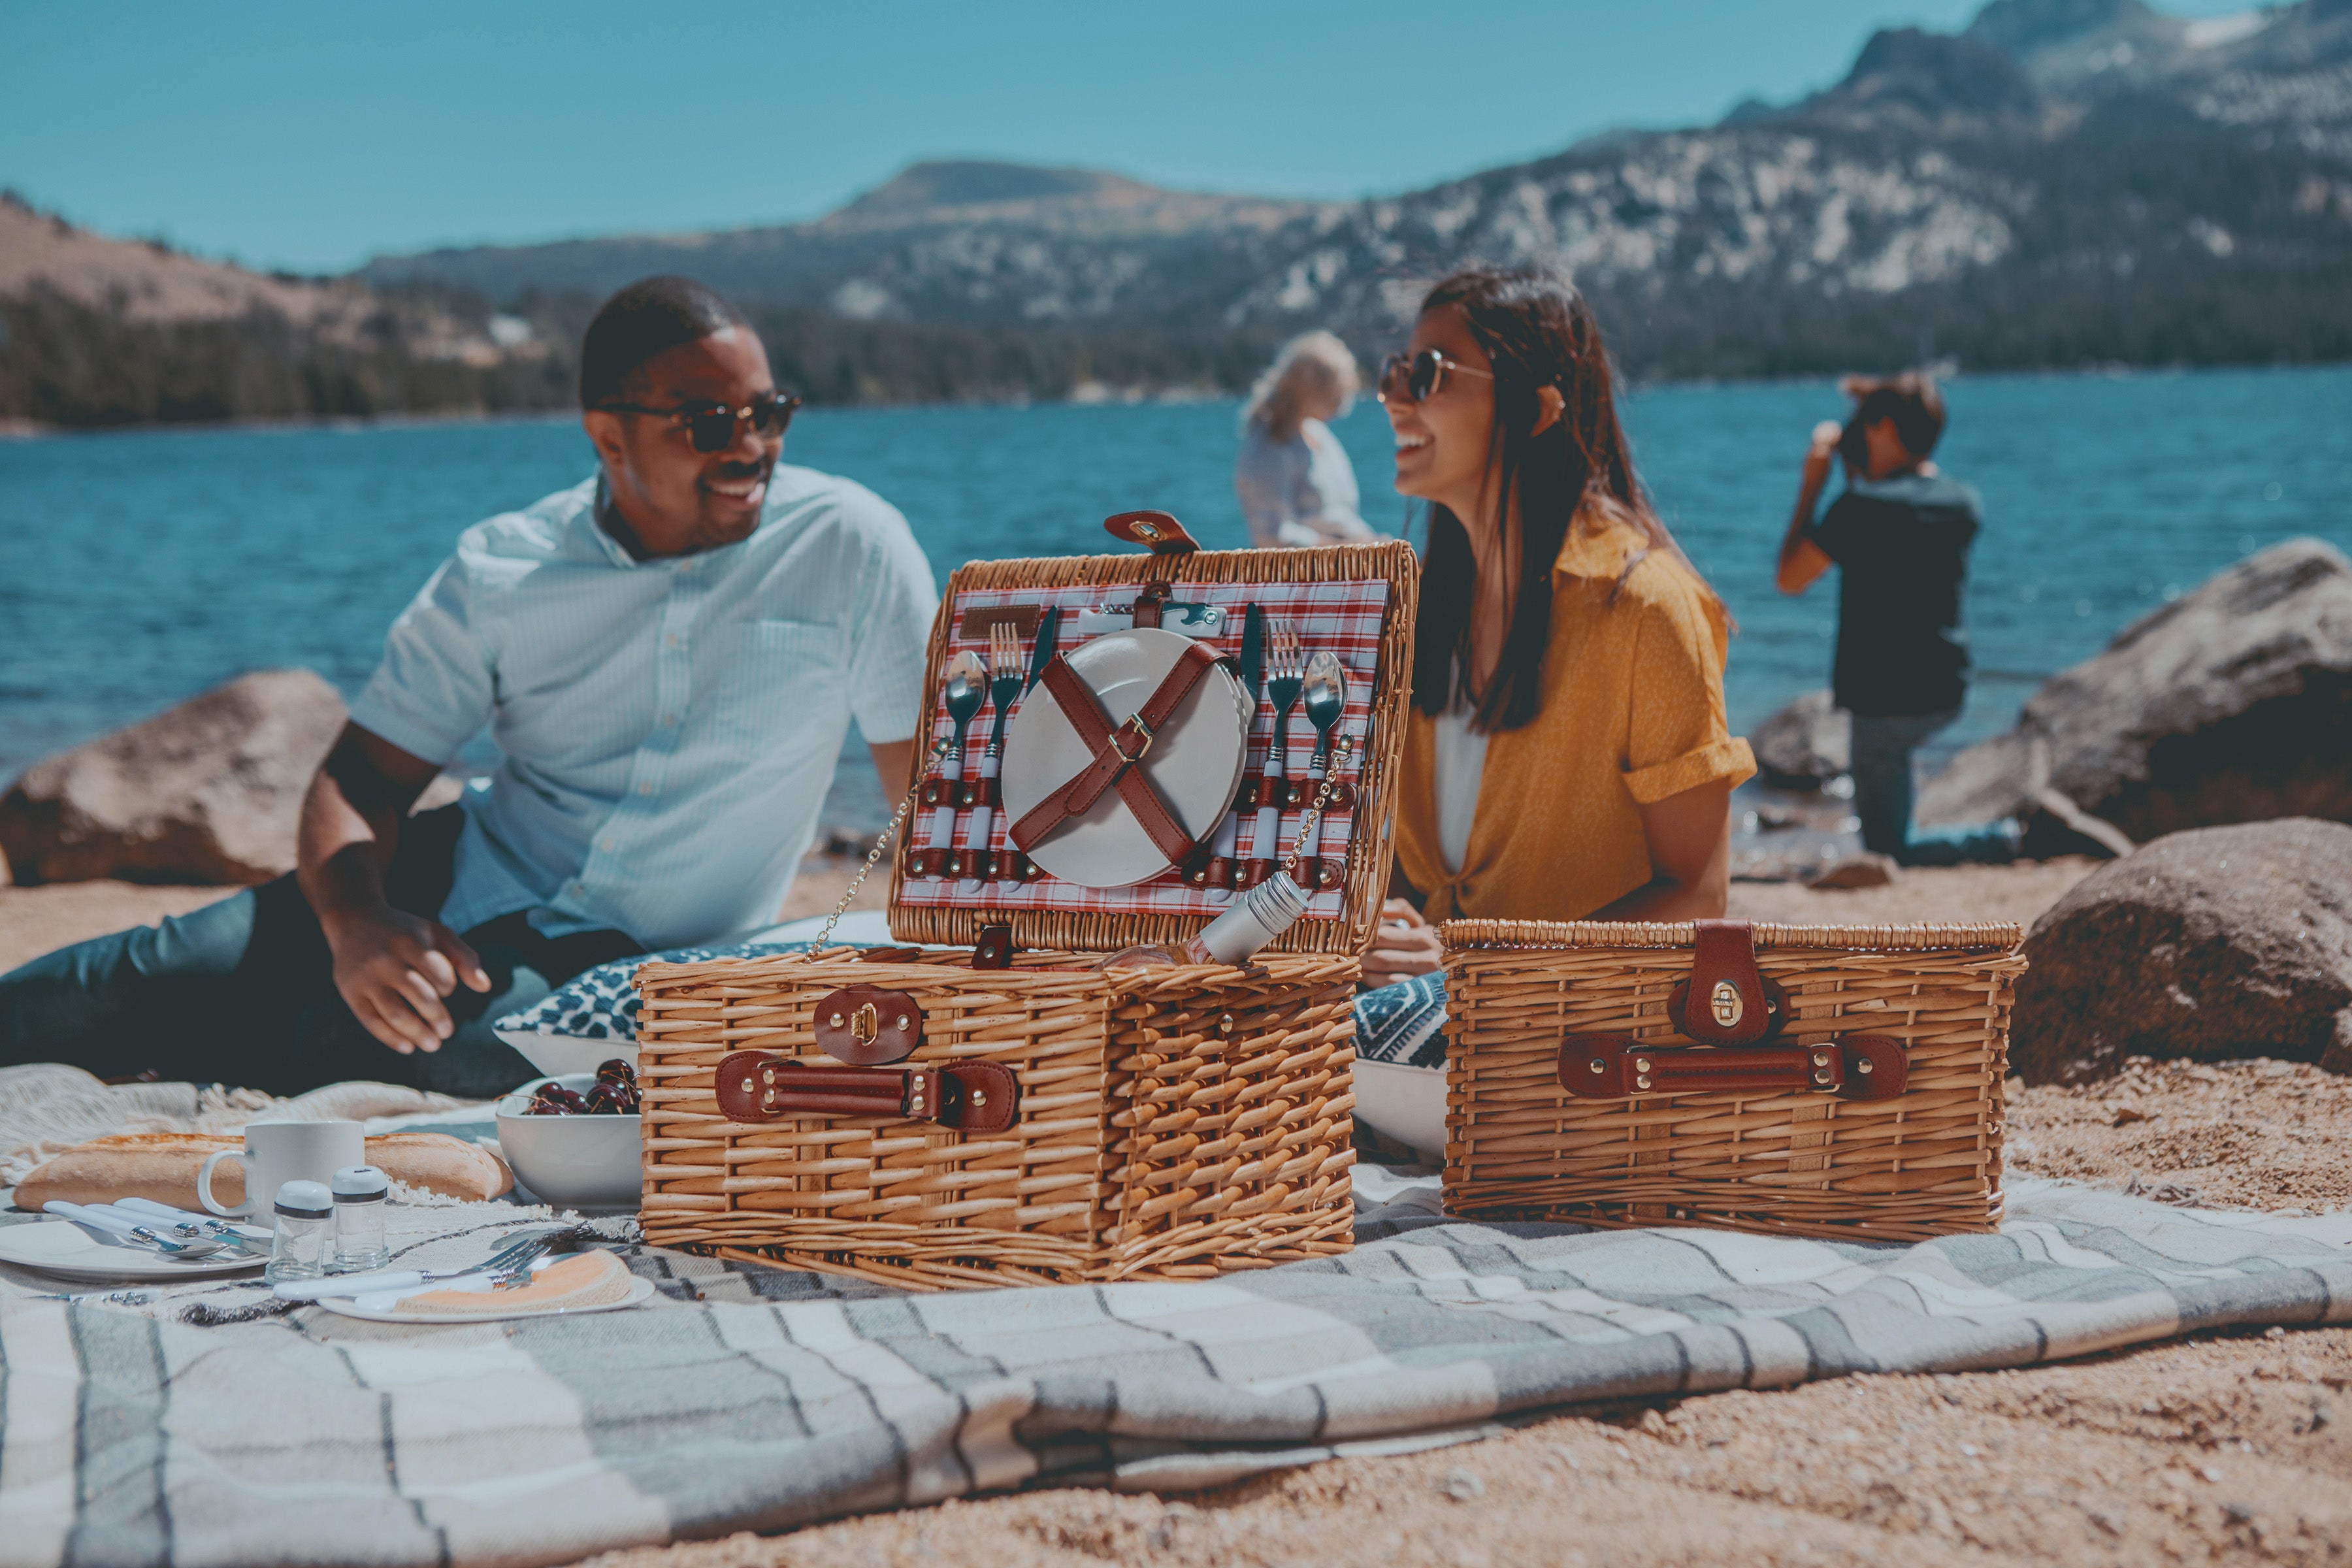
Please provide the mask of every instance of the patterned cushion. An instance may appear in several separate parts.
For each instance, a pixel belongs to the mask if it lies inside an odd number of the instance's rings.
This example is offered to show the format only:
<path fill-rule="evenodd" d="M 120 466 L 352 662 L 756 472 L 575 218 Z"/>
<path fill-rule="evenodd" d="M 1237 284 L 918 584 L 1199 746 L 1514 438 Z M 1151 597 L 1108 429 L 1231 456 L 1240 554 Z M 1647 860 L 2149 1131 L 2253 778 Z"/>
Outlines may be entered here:
<path fill-rule="evenodd" d="M 1361 993 L 1356 999 L 1357 1051 L 1360 1060 L 1438 1069 L 1444 1067 L 1444 1040 L 1441 1032 L 1445 1017 L 1445 994 L 1442 973 L 1433 973 Z"/>
<path fill-rule="evenodd" d="M 720 946 L 688 947 L 622 959 L 585 971 L 530 1007 L 497 1018 L 492 1027 L 503 1039 L 511 1034 L 552 1035 L 573 1038 L 634 1040 L 638 1002 L 632 983 L 637 968 L 647 962 L 693 963 L 717 959 L 765 956 L 805 951 L 806 942 L 769 942 Z"/>

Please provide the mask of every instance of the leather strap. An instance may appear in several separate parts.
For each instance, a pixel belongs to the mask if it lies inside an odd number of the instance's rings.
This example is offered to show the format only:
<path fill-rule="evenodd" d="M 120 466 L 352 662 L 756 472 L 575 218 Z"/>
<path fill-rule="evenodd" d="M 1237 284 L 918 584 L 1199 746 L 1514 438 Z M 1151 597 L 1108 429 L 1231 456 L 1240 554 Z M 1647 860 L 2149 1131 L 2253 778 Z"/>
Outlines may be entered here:
<path fill-rule="evenodd" d="M 1889 1036 L 1857 1035 L 1812 1045 L 1775 1046 L 1738 1049 L 1651 1047 L 1624 1034 L 1569 1036 L 1559 1048 L 1556 1072 L 1561 1088 L 1576 1098 L 1613 1100 L 1651 1095 L 1826 1093 L 1854 1100 L 1880 1100 L 1900 1095 L 1907 1085 L 1907 1057 L 1900 1040 Z"/>
<path fill-rule="evenodd" d="M 1752 928 L 1746 921 L 1698 921 L 1691 979 L 1677 985 L 1668 999 L 1667 1015 L 1683 1035 L 1705 1044 L 1736 1047 L 1758 1045 L 1780 1033 L 1790 1008 L 1785 989 L 1761 976 L 1755 959 Z"/>
<path fill-rule="evenodd" d="M 1123 542 L 1144 545 L 1156 555 L 1183 555 L 1194 552 L 1200 548 L 1178 520 L 1165 511 L 1146 510 L 1116 514 L 1105 520 L 1105 529 L 1110 535 Z"/>
<path fill-rule="evenodd" d="M 974 970 L 1009 970 L 1014 948 L 1012 925 L 1008 921 L 987 924 L 982 929 L 968 965 Z"/>
<path fill-rule="evenodd" d="M 815 1066 L 749 1049 L 728 1054 L 716 1068 L 715 1086 L 721 1112 L 736 1123 L 766 1123 L 788 1116 L 828 1115 L 886 1118 L 932 1122 L 968 1133 L 993 1133 L 1012 1125 L 1017 1112 L 1018 1083 L 1010 1070 L 993 1062 L 971 1060 L 911 1068 L 873 1068 Z"/>
<path fill-rule="evenodd" d="M 1137 593 L 1130 611 L 1130 626 L 1153 629 L 1162 628 L 1165 607 L 1171 596 L 1171 585 L 1164 581 L 1154 581 L 1142 585 Z"/>
<path fill-rule="evenodd" d="M 1170 864 L 1182 864 L 1196 847 L 1144 774 L 1133 765 L 1147 753 L 1154 736 L 1210 668 L 1232 662 L 1206 644 L 1189 640 L 1172 668 L 1137 712 L 1115 730 L 1094 693 L 1059 655 L 1045 668 L 1042 681 L 1093 755 L 1091 763 L 1010 827 L 1008 837 L 1014 847 L 1026 852 L 1066 821 L 1090 810 L 1106 788 L 1113 788 Z"/>

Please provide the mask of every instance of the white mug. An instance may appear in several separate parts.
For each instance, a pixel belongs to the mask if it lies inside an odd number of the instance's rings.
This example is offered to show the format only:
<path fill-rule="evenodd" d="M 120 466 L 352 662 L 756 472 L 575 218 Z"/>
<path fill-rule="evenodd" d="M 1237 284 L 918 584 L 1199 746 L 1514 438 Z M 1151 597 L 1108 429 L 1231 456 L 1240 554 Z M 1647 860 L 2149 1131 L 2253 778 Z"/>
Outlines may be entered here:
<path fill-rule="evenodd" d="M 348 1120 L 306 1121 L 268 1120 L 247 1124 L 242 1150 L 221 1150 L 206 1157 L 197 1179 L 197 1194 L 205 1208 L 223 1217 L 250 1217 L 270 1224 L 276 1194 L 283 1184 L 299 1179 L 330 1183 L 336 1170 L 365 1163 L 362 1122 Z M 234 1208 L 216 1202 L 210 1184 L 214 1167 L 225 1158 L 240 1158 L 245 1171 L 245 1203 Z"/>

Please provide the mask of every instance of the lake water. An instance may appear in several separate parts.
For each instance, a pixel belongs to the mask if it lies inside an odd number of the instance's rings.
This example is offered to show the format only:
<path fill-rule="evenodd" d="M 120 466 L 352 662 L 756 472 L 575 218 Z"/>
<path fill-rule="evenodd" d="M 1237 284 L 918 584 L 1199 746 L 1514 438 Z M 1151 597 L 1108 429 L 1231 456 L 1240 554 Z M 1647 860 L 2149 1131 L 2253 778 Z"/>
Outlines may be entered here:
<path fill-rule="evenodd" d="M 370 674 L 385 627 L 468 523 L 578 480 L 592 460 L 575 420 L 514 423 L 141 432 L 0 443 L 0 776 L 254 668 L 308 665 L 352 694 Z M 1938 458 L 1984 493 L 1989 521 L 1975 553 L 1967 612 L 1979 672 L 1963 721 L 1943 738 L 1946 749 L 2001 729 L 2045 676 L 2097 651 L 2126 623 L 2257 548 L 2305 533 L 2352 549 L 2352 367 L 2167 374 L 1962 378 L 1949 384 L 1950 429 Z M 1146 505 L 1173 511 L 1211 546 L 1244 542 L 1230 486 L 1236 406 L 1221 404 L 808 411 L 793 425 L 787 458 L 864 481 L 904 510 L 940 576 L 967 559 L 1105 550 L 1102 516 Z M 1655 387 L 1634 394 L 1626 409 L 1641 468 L 1670 524 L 1740 619 L 1727 680 L 1734 726 L 1752 724 L 1800 690 L 1825 683 L 1834 623 L 1834 584 L 1791 601 L 1772 590 L 1771 569 L 1811 425 L 1844 413 L 1844 400 L 1824 382 Z M 1375 527 L 1402 529 L 1384 416 L 1369 400 L 1340 424 Z M 879 826 L 870 770 L 845 770 L 830 816 L 846 826 Z"/>

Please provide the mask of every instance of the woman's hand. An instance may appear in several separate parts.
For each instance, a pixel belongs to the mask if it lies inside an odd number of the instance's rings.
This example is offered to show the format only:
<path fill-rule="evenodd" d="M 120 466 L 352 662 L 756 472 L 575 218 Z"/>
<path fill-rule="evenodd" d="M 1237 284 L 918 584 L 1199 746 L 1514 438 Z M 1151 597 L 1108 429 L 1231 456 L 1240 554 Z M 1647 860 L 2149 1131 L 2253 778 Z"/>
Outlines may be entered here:
<path fill-rule="evenodd" d="M 1443 966 L 1437 932 L 1408 900 L 1393 897 L 1385 902 L 1370 949 L 1362 959 L 1363 984 L 1374 988 L 1439 970 Z"/>

